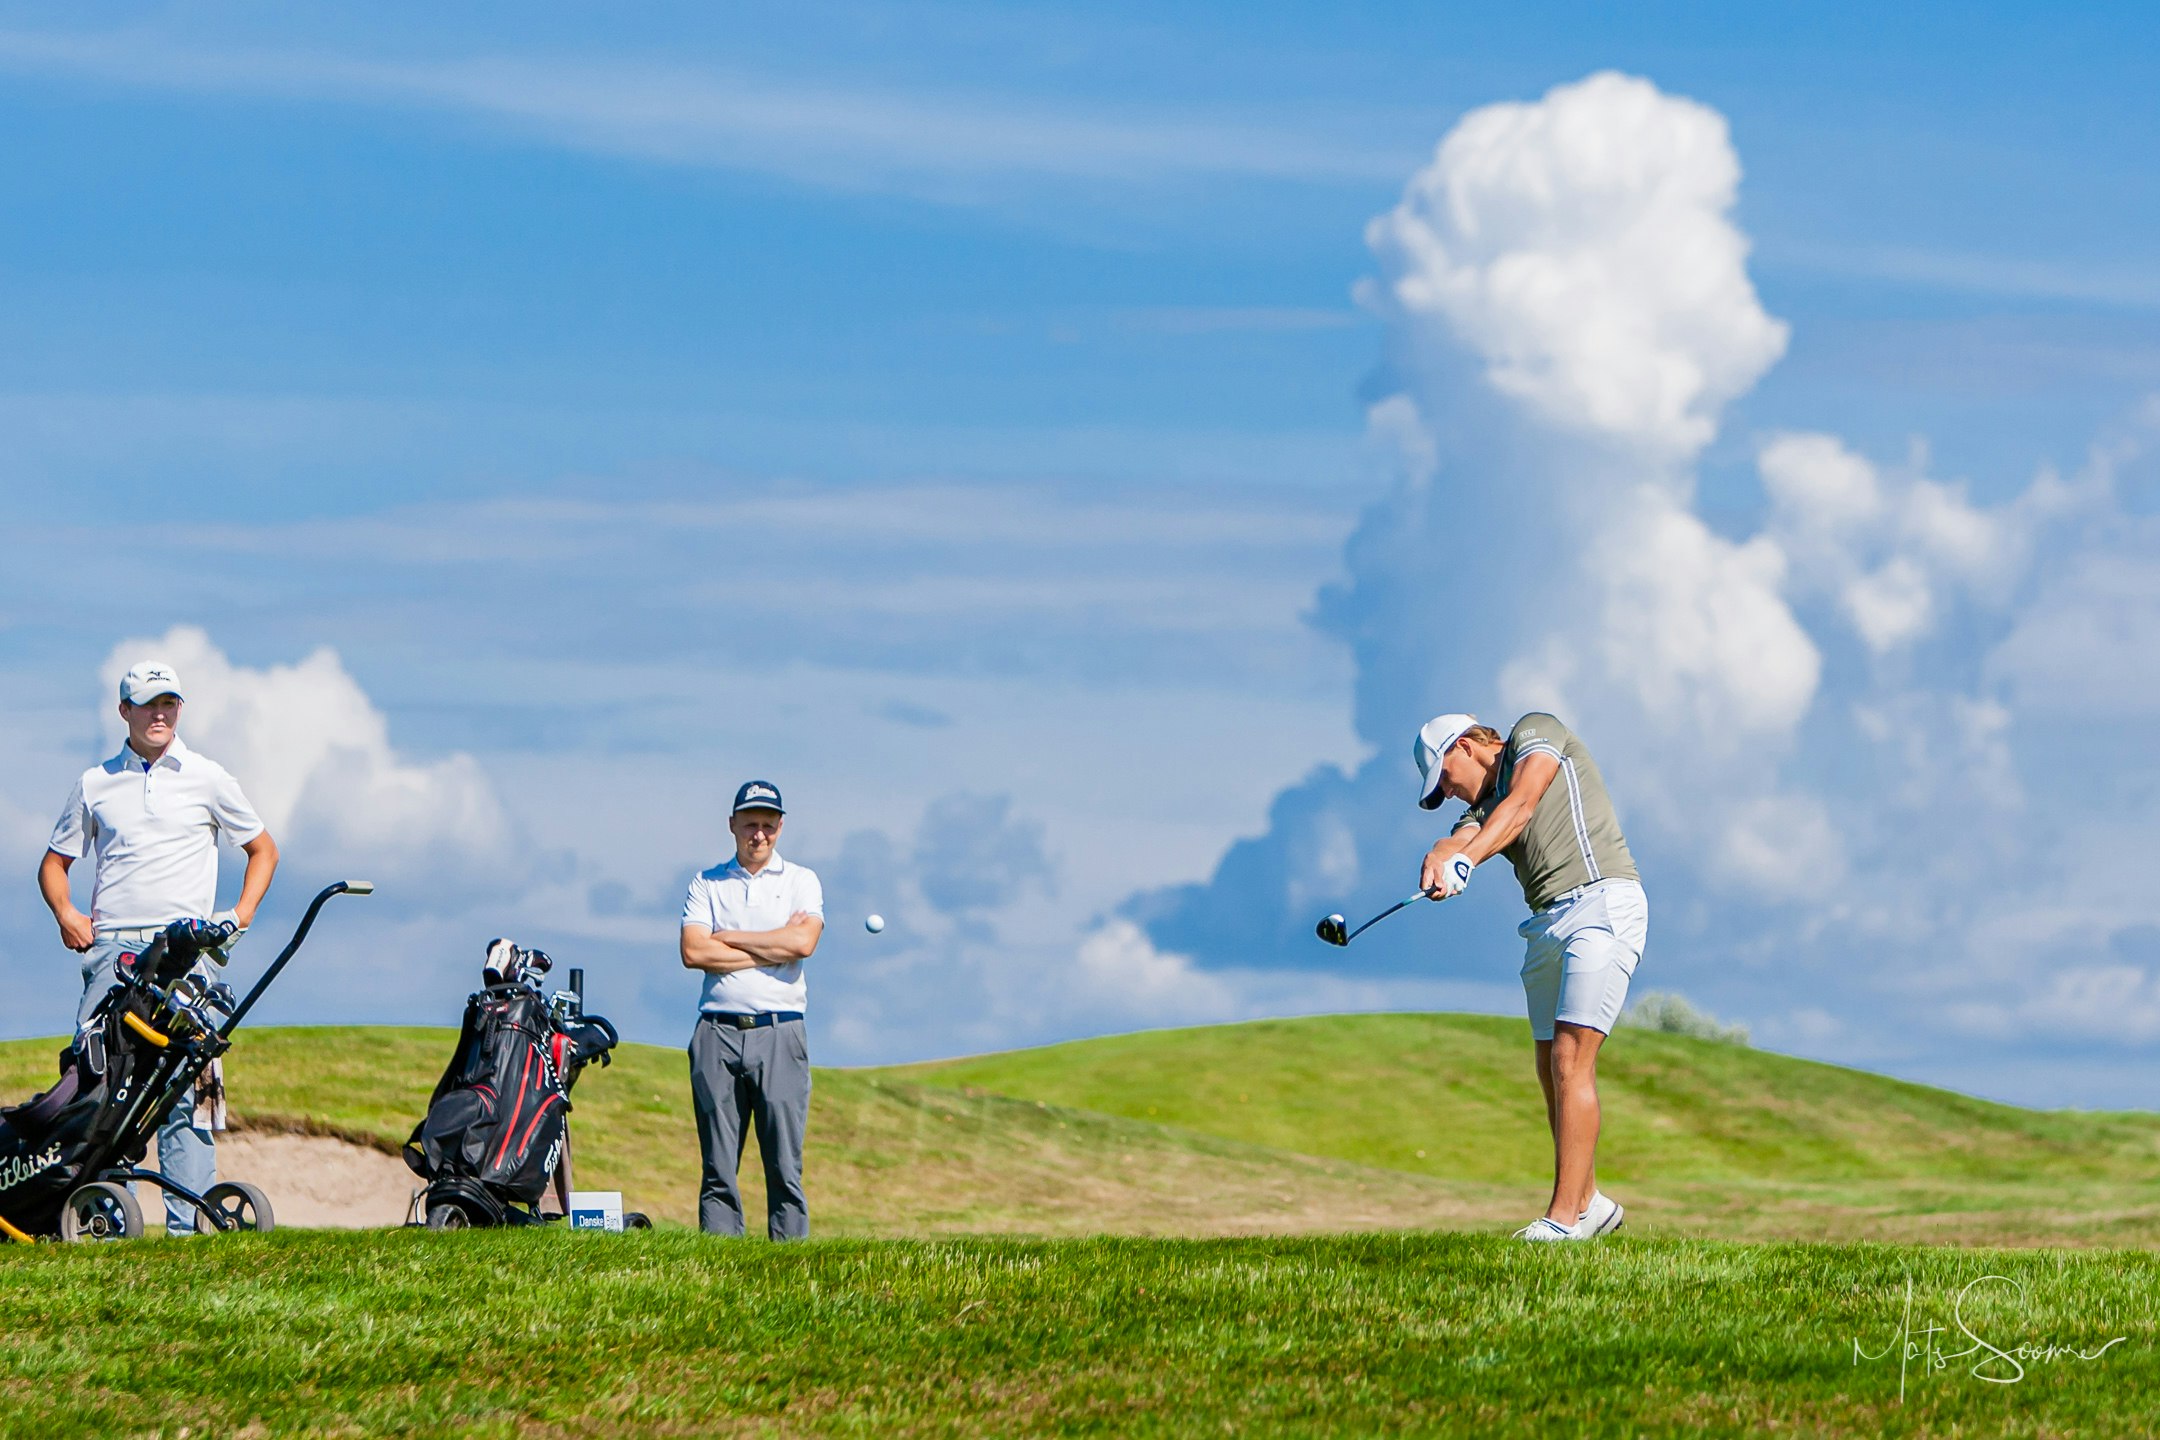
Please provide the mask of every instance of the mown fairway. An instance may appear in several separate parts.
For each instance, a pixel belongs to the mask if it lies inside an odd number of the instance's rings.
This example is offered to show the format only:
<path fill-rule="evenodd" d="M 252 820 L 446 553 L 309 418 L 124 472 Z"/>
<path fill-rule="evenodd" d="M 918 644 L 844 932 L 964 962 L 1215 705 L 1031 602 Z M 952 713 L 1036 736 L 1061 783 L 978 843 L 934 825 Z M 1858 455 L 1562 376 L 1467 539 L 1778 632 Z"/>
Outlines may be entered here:
<path fill-rule="evenodd" d="M 1220 1235 L 1414 1228 L 1513 1229 L 1542 1207 L 1549 1163 L 1522 1021 L 1463 1015 L 1360 1015 L 1152 1032 L 896 1069 L 817 1072 L 807 1168 L 817 1234 L 914 1237 L 968 1233 Z M 1727 1238 L 1927 1240 L 1958 1244 L 2154 1244 L 2160 1238 L 2160 1116 L 2029 1111 L 1746 1048 L 1623 1029 L 1600 1066 L 1608 1116 L 1600 1179 L 1629 1206 L 1629 1232 Z M 455 1037 L 447 1030 L 349 1027 L 242 1031 L 228 1067 L 234 1110 L 246 1124 L 334 1133 L 393 1152 L 418 1118 Z M 697 1158 L 681 1051 L 626 1044 L 614 1065 L 580 1081 L 574 1126 L 580 1183 L 625 1191 L 628 1203 L 664 1220 L 693 1221 Z M 56 1041 L 0 1044 L 0 1095 L 19 1099 L 47 1081 Z M 759 1191 L 754 1155 L 744 1165 L 748 1190 Z"/>
<path fill-rule="evenodd" d="M 1151 1033 L 895 1070 L 818 1073 L 808 1171 L 818 1241 L 785 1249 L 664 1228 L 651 1234 L 304 1232 L 106 1246 L 0 1247 L 0 1434 L 853 1435 L 1444 1434 L 2148 1435 L 2160 1432 L 2154 1255 L 2106 1246 L 2160 1239 L 2155 1116 L 2035 1113 L 1745 1049 L 1624 1031 L 1609 1054 L 1606 1185 L 1631 1205 L 1628 1231 L 1597 1245 L 1529 1248 L 1502 1238 L 1542 1200 L 1545 1162 L 1519 1022 L 1461 1016 L 1363 1016 Z M 326 1132 L 388 1150 L 412 1127 L 453 1040 L 448 1030 L 263 1029 L 242 1034 L 229 1069 L 236 1112 L 256 1126 Z M 697 1163 L 680 1052 L 632 1045 L 578 1088 L 579 1177 L 671 1222 L 691 1218 Z M 18 1098 L 44 1083 L 52 1042 L 0 1045 L 0 1092 Z M 1775 1243 L 1778 1238 L 1941 1239 L 1958 1244 Z"/>
<path fill-rule="evenodd" d="M 818 1241 L 788 1248 L 674 1232 L 629 1236 L 499 1232 L 440 1236 L 394 1230 L 15 1249 L 0 1255 L 0 1428 L 10 1436 L 398 1433 L 420 1435 L 771 1435 L 1673 1434 L 2150 1436 L 2160 1424 L 2154 1258 L 2143 1254 L 1637 1240 L 1532 1249 L 1489 1237 L 1419 1234 L 1195 1241 L 1091 1240 Z M 1962 1290 L 1965 1325 L 2001 1351 L 2056 1349 L 2014 1365 L 1988 1350 L 1934 1362 L 1973 1343 L 1950 1326 Z M 1909 1276 L 1917 1358 L 1897 1361 Z"/>

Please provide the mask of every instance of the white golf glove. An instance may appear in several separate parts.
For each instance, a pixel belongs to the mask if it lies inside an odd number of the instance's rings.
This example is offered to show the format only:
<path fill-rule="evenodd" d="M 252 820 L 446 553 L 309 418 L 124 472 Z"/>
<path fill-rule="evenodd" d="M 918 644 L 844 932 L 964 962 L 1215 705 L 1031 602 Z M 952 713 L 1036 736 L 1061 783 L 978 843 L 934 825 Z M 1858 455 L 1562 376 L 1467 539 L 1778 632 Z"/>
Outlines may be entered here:
<path fill-rule="evenodd" d="M 229 909 L 210 916 L 212 923 L 229 923 L 235 926 L 233 933 L 215 950 L 210 952 L 221 964 L 226 962 L 228 952 L 248 932 L 248 927 L 239 924 L 236 911 Z"/>
<path fill-rule="evenodd" d="M 1458 852 L 1443 863 L 1440 873 L 1440 890 L 1442 898 L 1452 898 L 1462 893 L 1467 887 L 1475 867 L 1465 854 Z"/>

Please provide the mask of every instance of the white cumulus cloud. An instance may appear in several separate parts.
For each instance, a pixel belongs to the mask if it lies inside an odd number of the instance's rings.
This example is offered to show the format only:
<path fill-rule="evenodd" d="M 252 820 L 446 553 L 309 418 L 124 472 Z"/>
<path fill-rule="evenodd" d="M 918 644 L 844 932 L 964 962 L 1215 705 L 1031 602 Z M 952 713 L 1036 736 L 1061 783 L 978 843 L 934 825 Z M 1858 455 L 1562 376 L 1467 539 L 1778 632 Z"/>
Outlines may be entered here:
<path fill-rule="evenodd" d="M 1758 464 L 1764 490 L 1791 533 L 1819 542 L 1841 543 L 1857 528 L 1877 521 L 1884 503 L 1875 466 L 1846 447 L 1837 437 L 1816 433 L 1783 433 L 1772 436 L 1759 450 Z"/>
<path fill-rule="evenodd" d="M 1994 999 L 1962 1001 L 1949 1009 L 1949 1020 L 1961 1030 L 1980 1037 L 2007 1038 L 2035 1032 L 2062 1039 L 2144 1044 L 2160 1037 L 2160 977 L 2132 964 L 2102 964 L 2075 967 L 2041 978 L 2029 993 L 2013 1004 Z"/>
<path fill-rule="evenodd" d="M 1780 595 L 1786 564 L 1779 546 L 1761 537 L 1737 544 L 1712 532 L 1696 515 L 1646 489 L 1635 507 L 1594 546 L 1589 567 L 1605 578 L 1599 652 L 1604 669 L 1615 683 L 1627 687 L 1643 714 L 1658 724 L 1687 724 L 1713 749 L 1737 732 L 1782 734 L 1797 722 L 1813 700 L 1821 663 L 1816 648 Z"/>
<path fill-rule="evenodd" d="M 130 666 L 147 658 L 165 660 L 177 670 L 187 693 L 181 731 L 187 743 L 232 770 L 283 847 L 312 846 L 326 857 L 415 866 L 449 857 L 476 859 L 501 855 L 507 840 L 504 816 L 491 786 L 473 758 L 460 754 L 425 763 L 401 756 L 390 742 L 388 721 L 331 649 L 321 647 L 297 663 L 256 668 L 236 663 L 199 627 L 181 625 L 160 636 L 126 639 L 114 646 L 102 668 L 109 695 Z M 116 713 L 106 722 L 116 744 L 123 732 Z"/>
<path fill-rule="evenodd" d="M 2014 595 L 2030 570 L 2036 546 L 2048 527 L 2106 501 L 2110 488 L 2104 459 L 2074 485 L 2043 468 L 2019 495 L 1992 507 L 1973 503 L 1967 485 L 1926 476 L 1924 451 L 1902 468 L 1881 467 L 1829 434 L 1780 432 L 1760 446 L 1756 463 L 1772 510 L 1765 534 L 1792 558 L 1790 593 L 1797 597 L 1826 594 L 1871 654 L 1880 656 L 1905 648 L 1932 633 L 1961 600 L 1999 609 Z"/>
<path fill-rule="evenodd" d="M 1709 857 L 1709 877 L 1741 893 L 1794 901 L 1834 894 L 1845 882 L 1847 863 L 1842 841 L 1824 801 L 1812 795 L 1782 793 L 1737 800 L 1729 806 Z"/>
<path fill-rule="evenodd" d="M 1157 949 L 1137 924 L 1125 919 L 1112 919 L 1086 937 L 1079 946 L 1073 980 L 1074 998 L 1086 1003 L 1093 1013 L 1126 1017 L 1154 1026 L 1224 1019 L 1236 1011 L 1236 993 L 1220 977 L 1198 970 L 1189 957 Z"/>
<path fill-rule="evenodd" d="M 1442 142 L 1433 164 L 1413 178 L 1400 205 L 1369 228 L 1399 328 L 1476 352 L 1493 387 L 1523 403 L 1534 426 L 1616 442 L 1616 456 L 1544 477 L 1560 504 L 1517 517 L 1548 536 L 1532 582 L 1551 631 L 1529 642 L 1503 672 L 1502 697 L 1525 707 L 1554 704 L 1637 717 L 1645 727 L 1689 726 L 1712 749 L 1788 733 L 1813 703 L 1821 657 L 1785 601 L 1786 557 L 1772 536 L 1735 543 L 1715 533 L 1691 510 L 1673 469 L 1712 438 L 1721 406 L 1747 389 L 1782 352 L 1787 329 L 1764 312 L 1746 273 L 1747 240 L 1730 220 L 1740 170 L 1722 116 L 1638 79 L 1608 72 L 1557 88 L 1535 103 L 1494 105 L 1469 114 Z"/>
<path fill-rule="evenodd" d="M 1788 329 L 1763 311 L 1746 272 L 1747 239 L 1729 220 L 1741 171 L 1722 115 L 1700 104 L 1665 94 L 1645 80 L 1607 71 L 1554 89 L 1538 102 L 1491 105 L 1467 115 L 1443 140 L 1432 163 L 1412 179 L 1399 206 L 1372 222 L 1367 235 L 1384 273 L 1374 298 L 1412 325 L 1438 323 L 1482 359 L 1489 383 L 1549 424 L 1638 448 L 1660 459 L 1684 461 L 1710 440 L 1722 405 L 1750 387 L 1784 351 Z"/>
<path fill-rule="evenodd" d="M 1256 957 L 1298 974 L 1319 860 L 1356 854 L 1336 910 L 1384 904 L 1386 885 L 1445 824 L 1409 814 L 1402 741 L 1433 712 L 1487 706 L 1501 725 L 1529 708 L 1560 713 L 1597 755 L 1661 916 L 1645 963 L 1754 1017 L 1785 1044 L 1918 1066 L 1930 1046 L 1962 1064 L 1972 1034 L 2011 1048 L 2160 1034 L 2160 959 L 2127 935 L 2160 934 L 2160 909 L 2136 879 L 2153 836 L 2149 814 L 2160 688 L 2141 659 L 2160 647 L 2160 526 L 2125 509 L 2116 477 L 2149 449 L 2154 409 L 2067 478 L 2042 466 L 2018 489 L 1934 473 L 1924 444 L 1883 460 L 1828 432 L 1771 431 L 1756 444 L 1765 515 L 1753 532 L 1712 524 L 1696 504 L 1693 464 L 1731 402 L 1777 359 L 1786 331 L 1756 302 L 1731 209 L 1739 168 L 1717 116 L 1637 80 L 1607 74 L 1466 117 L 1368 234 L 1380 272 L 1366 299 L 1387 320 L 1386 397 L 1368 412 L 1375 445 L 1397 455 L 1397 484 L 1368 509 L 1316 614 L 1356 655 L 1358 731 L 1374 755 L 1353 772 L 1320 770 L 1277 798 L 1268 834 L 1232 846 L 1209 885 L 1168 890 L 1129 908 L 1155 943 L 1224 974 Z M 1376 932 L 1364 954 L 1376 961 L 1410 954 L 1410 930 Z"/>
<path fill-rule="evenodd" d="M 1846 583 L 1840 597 L 1845 614 L 1870 650 L 1879 653 L 1896 648 L 1924 634 L 1935 621 L 1935 605 L 1927 575 L 1910 556 L 1894 556 L 1875 571 L 1857 576 Z"/>
<path fill-rule="evenodd" d="M 2109 543 L 2086 552 L 2077 565 L 2052 573 L 1987 660 L 1987 673 L 2028 708 L 2058 718 L 2160 720 L 2160 680 L 2149 660 L 2160 653 L 2160 526 L 2149 520 L 2120 523 Z"/>

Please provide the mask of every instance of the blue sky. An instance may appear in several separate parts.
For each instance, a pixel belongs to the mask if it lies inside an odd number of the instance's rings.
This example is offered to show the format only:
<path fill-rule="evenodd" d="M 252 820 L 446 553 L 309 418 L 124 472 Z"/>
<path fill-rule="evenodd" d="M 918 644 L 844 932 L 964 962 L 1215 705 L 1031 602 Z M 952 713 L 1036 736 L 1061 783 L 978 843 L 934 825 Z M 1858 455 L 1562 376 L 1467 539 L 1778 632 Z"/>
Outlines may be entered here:
<path fill-rule="evenodd" d="M 485 939 L 509 932 L 581 957 L 641 1038 L 676 1039 L 693 1001 L 670 944 L 680 881 L 719 853 L 718 796 L 758 772 L 796 799 L 789 849 L 833 871 L 837 925 L 817 996 L 821 1057 L 897 1059 L 1149 1024 L 1345 1005 L 1516 1006 L 1504 882 L 1452 913 L 1409 916 L 1352 971 L 1319 963 L 1285 931 L 1171 923 L 1163 896 L 1197 886 L 1189 917 L 1319 913 L 1402 891 L 1419 843 L 1382 801 L 1427 700 L 1499 706 L 1528 637 L 1457 646 L 1420 679 L 1401 674 L 1511 574 L 1476 547 L 1402 611 L 1374 536 L 1401 524 L 1406 465 L 1372 408 L 1398 395 L 1442 441 L 1441 505 L 1504 468 L 1470 433 L 1511 404 L 1477 379 L 1419 377 L 1421 346 L 1475 350 L 1459 332 L 1352 299 L 1385 268 L 1366 236 L 1468 114 L 1616 69 L 1721 115 L 1743 177 L 1729 215 L 1760 310 L 1790 328 L 1781 352 L 1719 403 L 1680 511 L 1736 546 L 1759 534 L 1790 563 L 1783 598 L 1819 653 L 1821 680 L 1745 771 L 1826 804 L 1847 836 L 1838 903 L 1752 895 L 1719 879 L 1636 711 L 1586 695 L 1577 727 L 1635 762 L 1658 917 L 1643 983 L 1681 989 L 1780 1046 L 2040 1103 L 2137 1104 L 2160 1019 L 2095 1036 L 2091 1014 L 2160 1014 L 2156 915 L 2056 889 L 2068 806 L 2116 804 L 2153 777 L 2051 787 L 2039 758 L 2067 721 L 2150 753 L 2157 702 L 2135 675 L 2097 680 L 2071 639 L 2116 616 L 2105 658 L 2153 637 L 2150 430 L 2160 376 L 2157 27 L 2141 9 L 1657 7 L 1001 7 L 862 4 L 739 14 L 654 5 L 598 25 L 576 10 L 223 6 L 0 9 L 0 499 L 19 557 L 0 580 L 0 728 L 19 758 L 0 790 L 0 825 L 25 881 L 0 899 L 0 952 L 22 1034 L 56 1028 L 72 975 L 27 878 L 70 776 L 106 743 L 103 669 L 138 641 L 204 655 L 261 716 L 341 736 L 292 785 L 284 914 L 313 879 L 366 863 L 386 878 L 276 998 L 272 1018 L 448 1019 Z M 1942 577 L 1922 640 L 1877 650 L 1838 629 L 1840 568 L 1771 497 L 1764 446 L 1783 433 L 1833 436 L 1902 496 L 1952 482 L 1998 532 L 2035 535 L 1999 587 Z M 1926 728 L 1994 705 L 2026 807 L 1986 817 L 2020 840 L 1983 858 L 1887 841 L 1911 767 L 1827 744 L 1862 712 Z M 2034 892 L 1978 991 L 1958 989 L 1956 914 L 2006 889 Z M 1309 884 L 1301 795 L 1364 838 L 1337 900 Z M 1925 955 L 1967 1018 L 1941 1034 L 1942 992 L 1840 970 L 1831 955 Z M 2015 509 L 2043 467 L 2085 474 L 2109 454 L 2105 497 Z M 1867 883 L 1903 864 L 1931 919 L 1888 919 Z M 205 749 L 272 756 L 236 716 L 197 707 Z M 2110 852 L 2150 844 L 2149 822 L 2107 809 Z M 897 922 L 874 943 L 851 922 L 874 908 Z M 1941 797 L 1914 812 L 1972 830 Z"/>

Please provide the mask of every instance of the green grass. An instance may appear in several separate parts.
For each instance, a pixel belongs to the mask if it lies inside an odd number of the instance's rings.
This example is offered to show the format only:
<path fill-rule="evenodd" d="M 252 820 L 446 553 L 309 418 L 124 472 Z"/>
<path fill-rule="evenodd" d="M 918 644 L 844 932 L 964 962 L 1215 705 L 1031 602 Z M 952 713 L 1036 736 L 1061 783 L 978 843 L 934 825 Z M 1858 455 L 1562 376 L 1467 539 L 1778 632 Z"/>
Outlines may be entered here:
<path fill-rule="evenodd" d="M 2160 1262 L 2145 1254 L 1631 1240 L 1535 1249 L 1484 1236 L 1416 1234 L 1192 1241 L 1076 1240 L 819 1241 L 783 1248 L 665 1231 L 645 1235 L 325 1233 L 12 1250 L 0 1266 L 0 1430 L 11 1436 L 300 1434 L 525 1435 L 1653 1435 L 1672 1434 L 2144 1436 L 2160 1428 L 2155 1302 Z M 1999 1347 L 2120 1343 L 2092 1362 L 2034 1363 L 2014 1386 L 1974 1379 L 1972 1357 L 1900 1375 L 1894 1358 L 1854 1364 L 1854 1340 L 1875 1353 L 1894 1343 L 1911 1277 L 1918 1324 L 1947 1321 L 1960 1289 L 1992 1273 L 2022 1284 L 1980 1283 L 1965 1300 L 1967 1323 Z"/>
<path fill-rule="evenodd" d="M 1475 1218 L 1456 1190 L 1419 1177 L 1297 1154 L 1036 1101 L 963 1094 L 876 1071 L 820 1070 L 816 1074 L 807 1169 L 817 1233 L 859 1236 L 910 1236 L 996 1232 L 1039 1234 L 1223 1234 L 1459 1223 Z M 241 1034 L 227 1062 L 235 1123 L 268 1129 L 332 1134 L 393 1153 L 411 1131 L 454 1044 L 454 1031 L 382 1027 L 262 1028 Z M 690 1113 L 685 1055 L 656 1046 L 623 1045 L 612 1065 L 579 1080 L 572 1123 L 577 1181 L 583 1187 L 622 1190 L 628 1204 L 666 1222 L 694 1224 L 699 1155 Z M 0 1095 L 25 1096 L 48 1082 L 57 1041 L 0 1043 Z M 742 1171 L 749 1211 L 762 1214 L 762 1180 L 753 1140 Z M 275 1177 L 236 1175 L 261 1182 L 276 1201 Z M 1466 1190 L 1489 1206 L 1498 1200 L 1474 1185 Z"/>
<path fill-rule="evenodd" d="M 817 1240 L 797 1247 L 718 1241 L 676 1228 L 646 1234 L 299 1232 L 92 1247 L 0 1247 L 0 1435 L 1012 1435 L 1686 1434 L 2140 1436 L 2160 1433 L 2160 1256 L 2105 1246 L 2160 1241 L 2156 1117 L 2026 1111 L 1742 1048 L 1622 1031 L 1602 1066 L 1609 1124 L 1602 1178 L 1631 1205 L 1629 1230 L 1596 1246 L 1523 1247 L 1500 1237 L 1542 1202 L 1547 1160 L 1521 1022 L 1417 1015 L 1326 1018 L 1144 1034 L 898 1069 L 817 1072 L 808 1167 Z M 411 1128 L 452 1045 L 451 1031 L 347 1028 L 246 1031 L 228 1064 L 235 1111 L 253 1126 L 331 1133 L 391 1151 Z M 692 1219 L 697 1160 L 681 1052 L 632 1044 L 577 1090 L 578 1177 L 669 1221 Z M 1968 1325 L 2003 1348 L 2066 1346 L 2100 1358 L 2033 1361 L 2017 1385 L 1987 1383 L 1958 1335 L 1919 1336 L 1901 1377 L 1896 1347 L 1910 1279 L 1916 1330 L 1950 1323 L 1962 1291 Z M 26 1096 L 50 1075 L 53 1042 L 0 1044 L 0 1094 Z M 1785 1243 L 1826 1237 L 1959 1243 Z"/>
<path fill-rule="evenodd" d="M 1509 1180 L 1550 1165 L 1524 1022 L 1476 1015 L 1398 1014 L 1320 1017 L 1125 1035 L 911 1067 L 901 1072 L 929 1083 L 981 1089 L 1184 1127 L 1266 1145 L 1438 1176 Z M 1951 1181 L 2016 1177 L 2095 1178 L 2115 1174 L 2122 1160 L 2160 1160 L 2160 1117 L 2037 1112 L 1740 1046 L 1623 1029 L 1604 1050 L 1598 1079 L 1607 1114 L 1601 1152 L 1603 1168 L 1616 1179 L 1641 1180 L 1660 1173 L 1740 1180 L 1774 1168 L 1798 1180 L 1859 1180 L 1927 1173 Z"/>
<path fill-rule="evenodd" d="M 1550 1163 L 1523 1022 L 1467 1015 L 1361 1015 L 1151 1032 L 894 1069 L 817 1071 L 807 1167 L 817 1234 L 923 1237 L 968 1233 L 1208 1235 L 1419 1227 L 1513 1228 L 1542 1206 Z M 1970 1244 L 2160 1244 L 2160 1116 L 2031 1111 L 1732 1045 L 1623 1029 L 1600 1063 L 1606 1116 L 1600 1179 L 1627 1204 L 1635 1231 L 1745 1238 L 1931 1240 Z M 244 1124 L 334 1133 L 393 1151 L 417 1120 L 454 1039 L 450 1030 L 346 1027 L 245 1030 L 227 1065 L 234 1108 Z M 625 1044 L 615 1064 L 580 1081 L 574 1126 L 579 1183 L 624 1191 L 630 1204 L 664 1220 L 693 1223 L 698 1160 L 681 1051 Z M 55 1041 L 0 1044 L 0 1094 L 26 1095 L 47 1080 Z M 754 1213 L 762 1203 L 755 1156 L 744 1165 Z"/>
<path fill-rule="evenodd" d="M 2029 1111 L 1863 1072 L 1690 1037 L 1623 1029 L 1608 1042 L 1598 1067 L 1605 1119 L 1599 1178 L 1638 1202 L 1637 1221 L 1726 1234 L 2131 1243 L 2160 1242 L 2160 1199 L 2150 1182 L 2160 1163 L 2160 1115 Z M 1042 1101 L 1282 1150 L 1293 1150 L 1450 1183 L 1482 1183 L 1519 1193 L 1549 1179 L 1550 1153 L 1524 1022 L 1475 1015 L 1401 1014 L 1320 1017 L 1125 1035 L 908 1067 L 896 1073 L 928 1085 Z"/>

